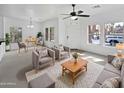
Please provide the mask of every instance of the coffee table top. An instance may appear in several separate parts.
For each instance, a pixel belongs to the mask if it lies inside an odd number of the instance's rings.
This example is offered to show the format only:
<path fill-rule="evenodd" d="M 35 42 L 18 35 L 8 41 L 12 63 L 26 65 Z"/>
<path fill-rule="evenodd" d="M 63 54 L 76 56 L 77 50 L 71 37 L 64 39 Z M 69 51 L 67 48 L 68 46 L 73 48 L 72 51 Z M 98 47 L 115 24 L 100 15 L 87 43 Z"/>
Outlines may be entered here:
<path fill-rule="evenodd" d="M 118 54 L 116 54 L 113 56 L 120 58 L 124 58 L 124 54 L 123 53 L 120 57 Z"/>
<path fill-rule="evenodd" d="M 73 59 L 71 59 L 61 64 L 61 66 L 71 71 L 72 72 L 76 72 L 87 65 L 88 62 L 86 60 L 79 58 L 76 64 L 74 62 L 76 61 Z"/>

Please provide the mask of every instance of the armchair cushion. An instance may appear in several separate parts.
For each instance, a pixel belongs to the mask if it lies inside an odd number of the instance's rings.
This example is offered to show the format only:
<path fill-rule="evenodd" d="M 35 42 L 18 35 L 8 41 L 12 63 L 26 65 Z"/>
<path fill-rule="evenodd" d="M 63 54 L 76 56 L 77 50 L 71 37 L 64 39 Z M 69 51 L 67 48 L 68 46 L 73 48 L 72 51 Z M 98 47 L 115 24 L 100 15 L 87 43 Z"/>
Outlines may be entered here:
<path fill-rule="evenodd" d="M 40 51 L 41 51 L 48 48 L 44 47 L 41 47 L 43 48 L 36 48 L 36 51 L 39 55 Z"/>
<path fill-rule="evenodd" d="M 67 53 L 69 52 L 64 51 L 60 52 L 61 57 L 62 56 L 65 56 L 69 54 Z"/>
<path fill-rule="evenodd" d="M 39 60 L 39 65 L 45 64 L 45 63 L 53 61 L 52 60 L 52 58 L 50 57 L 44 57 L 40 59 Z"/>
<path fill-rule="evenodd" d="M 47 57 L 48 55 L 48 50 L 47 49 L 43 49 L 39 51 L 39 54 L 40 58 Z"/>

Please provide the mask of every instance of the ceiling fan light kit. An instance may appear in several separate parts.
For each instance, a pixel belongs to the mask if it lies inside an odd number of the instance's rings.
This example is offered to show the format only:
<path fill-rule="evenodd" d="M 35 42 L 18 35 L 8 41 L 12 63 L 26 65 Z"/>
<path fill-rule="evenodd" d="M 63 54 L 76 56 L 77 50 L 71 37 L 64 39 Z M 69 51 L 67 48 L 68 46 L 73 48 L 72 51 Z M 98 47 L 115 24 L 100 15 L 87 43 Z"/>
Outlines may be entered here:
<path fill-rule="evenodd" d="M 74 20 L 78 19 L 78 17 L 76 16 L 72 16 L 71 19 Z"/>
<path fill-rule="evenodd" d="M 90 17 L 90 15 L 82 15 L 83 11 L 81 10 L 80 10 L 76 12 L 75 9 L 75 4 L 72 4 L 73 10 L 73 11 L 68 14 L 61 14 L 64 15 L 70 15 L 62 19 L 72 18 L 70 19 L 74 20 L 78 20 L 78 17 Z"/>

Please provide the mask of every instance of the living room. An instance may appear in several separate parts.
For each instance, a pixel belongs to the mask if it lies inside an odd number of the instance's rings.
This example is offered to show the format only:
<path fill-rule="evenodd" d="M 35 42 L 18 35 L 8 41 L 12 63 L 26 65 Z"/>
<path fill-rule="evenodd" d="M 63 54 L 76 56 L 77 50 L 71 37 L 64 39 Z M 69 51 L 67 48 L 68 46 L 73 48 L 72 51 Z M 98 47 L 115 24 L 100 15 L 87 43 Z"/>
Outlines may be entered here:
<path fill-rule="evenodd" d="M 72 88 L 108 88 L 124 88 L 124 80 L 123 75 L 124 67 L 121 62 L 121 67 L 120 64 L 120 60 L 123 61 L 123 53 L 124 45 L 123 47 L 124 35 L 124 24 L 123 20 L 124 12 L 123 13 L 124 5 L 122 4 L 62 4 L 18 4 L 0 4 L 0 51 L 0 88 L 25 88 L 29 87 L 36 88 Z M 45 64 L 46 60 L 42 60 L 42 58 L 46 57 L 46 51 L 51 58 L 47 65 Z M 114 63 L 119 60 L 119 64 L 115 65 Z M 76 15 L 71 15 L 72 12 L 76 13 Z M 115 38 L 119 38 L 118 41 L 115 41 Z M 108 81 L 114 81 L 114 84 Z M 75 73 L 75 68 L 78 68 Z M 41 60 L 42 62 L 37 64 Z M 102 80 L 101 77 L 105 77 Z M 76 17 L 75 19 L 71 18 Z M 115 78 L 119 77 L 119 79 Z M 108 82 L 110 83 L 107 85 Z"/>

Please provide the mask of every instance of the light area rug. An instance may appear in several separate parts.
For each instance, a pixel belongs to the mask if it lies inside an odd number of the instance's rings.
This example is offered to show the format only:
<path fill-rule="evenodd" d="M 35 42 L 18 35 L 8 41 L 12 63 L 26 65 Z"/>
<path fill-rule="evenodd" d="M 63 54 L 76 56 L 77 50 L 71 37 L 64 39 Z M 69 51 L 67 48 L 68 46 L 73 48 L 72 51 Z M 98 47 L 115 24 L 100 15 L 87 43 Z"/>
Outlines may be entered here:
<path fill-rule="evenodd" d="M 25 73 L 27 81 L 29 82 L 33 79 L 37 78 L 38 77 L 44 73 L 46 73 L 55 80 L 56 84 L 55 82 L 55 87 L 58 88 L 92 88 L 92 87 L 94 84 L 97 78 L 100 74 L 102 71 L 104 67 L 104 66 L 97 64 L 93 62 L 91 61 L 93 60 L 87 59 L 88 63 L 87 72 L 83 72 L 81 75 L 76 78 L 75 83 L 73 86 L 71 78 L 70 76 L 66 74 L 67 75 L 62 76 L 62 69 L 61 64 L 67 60 L 68 60 L 70 59 L 66 59 L 59 62 L 56 62 L 55 65 L 52 65 L 46 68 L 42 69 L 37 73 L 36 73 L 34 69 Z M 84 59 L 86 59 L 85 57 Z"/>

